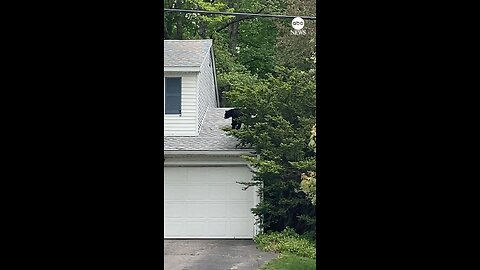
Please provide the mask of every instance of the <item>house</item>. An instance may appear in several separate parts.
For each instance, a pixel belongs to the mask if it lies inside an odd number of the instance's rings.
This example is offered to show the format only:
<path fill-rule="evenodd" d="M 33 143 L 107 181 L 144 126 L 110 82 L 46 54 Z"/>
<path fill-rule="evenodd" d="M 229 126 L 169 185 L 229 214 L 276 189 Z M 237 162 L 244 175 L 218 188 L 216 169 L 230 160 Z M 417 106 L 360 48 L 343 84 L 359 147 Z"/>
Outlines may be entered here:
<path fill-rule="evenodd" d="M 219 97 L 217 88 L 212 40 L 164 40 L 164 90 L 165 94 L 164 119 L 164 238 L 226 238 L 230 239 L 245 238 L 252 238 L 258 231 L 251 208 L 255 207 L 259 199 L 255 189 L 242 190 L 243 185 L 237 183 L 251 180 L 252 172 L 241 155 L 250 153 L 247 149 L 238 149 L 236 139 L 226 135 L 222 128 L 230 126 L 232 120 L 223 118 L 227 108 L 219 108 Z"/>

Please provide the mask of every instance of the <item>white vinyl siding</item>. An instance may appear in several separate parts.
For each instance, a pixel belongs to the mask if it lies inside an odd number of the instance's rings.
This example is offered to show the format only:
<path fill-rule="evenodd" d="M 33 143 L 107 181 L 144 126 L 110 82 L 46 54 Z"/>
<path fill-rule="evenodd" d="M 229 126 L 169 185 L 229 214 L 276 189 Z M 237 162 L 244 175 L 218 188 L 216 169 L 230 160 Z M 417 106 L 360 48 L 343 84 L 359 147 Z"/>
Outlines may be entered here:
<path fill-rule="evenodd" d="M 198 100 L 198 128 L 200 129 L 202 123 L 208 108 L 212 108 L 216 107 L 216 91 L 214 82 L 213 65 L 212 60 L 210 52 L 201 66 L 200 71 L 198 78 L 199 91 Z"/>
<path fill-rule="evenodd" d="M 164 116 L 164 136 L 198 136 L 197 121 L 197 73 L 164 72 L 164 78 L 169 77 L 181 77 L 182 84 L 181 85 L 181 114 L 179 115 L 171 114 L 173 115 L 165 114 L 165 103 L 163 108 Z M 165 85 L 164 87 L 164 97 L 165 95 Z"/>

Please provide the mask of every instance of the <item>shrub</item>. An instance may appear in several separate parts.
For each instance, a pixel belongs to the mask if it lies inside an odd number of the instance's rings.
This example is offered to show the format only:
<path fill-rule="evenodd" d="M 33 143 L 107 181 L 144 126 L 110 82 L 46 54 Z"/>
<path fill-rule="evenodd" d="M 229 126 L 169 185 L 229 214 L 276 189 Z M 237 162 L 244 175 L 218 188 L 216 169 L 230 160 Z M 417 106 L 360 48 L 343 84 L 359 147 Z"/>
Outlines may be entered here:
<path fill-rule="evenodd" d="M 315 259 L 316 257 L 316 245 L 314 241 L 309 240 L 305 237 L 297 234 L 292 228 L 287 228 L 281 232 L 263 233 L 256 236 L 254 240 L 257 244 L 262 250 L 280 253 L 288 253 L 296 255 L 303 257 Z"/>
<path fill-rule="evenodd" d="M 225 94 L 230 107 L 242 108 L 243 115 L 240 120 L 243 124 L 242 129 L 227 129 L 227 133 L 239 139 L 240 145 L 254 150 L 255 154 L 245 157 L 251 167 L 255 169 L 253 179 L 238 179 L 237 181 L 244 184 L 246 188 L 257 185 L 261 199 L 259 203 L 252 211 L 262 228 L 266 231 L 281 231 L 288 227 L 294 228 L 296 232 L 301 233 L 315 230 L 315 223 L 305 221 L 315 219 L 316 209 L 307 193 L 301 192 L 301 173 L 316 170 L 311 161 L 316 154 L 309 145 L 312 127 L 316 121 L 315 101 L 316 97 L 315 74 L 292 68 L 276 67 L 273 73 L 263 78 L 247 72 L 231 72 L 223 77 L 230 88 Z"/>

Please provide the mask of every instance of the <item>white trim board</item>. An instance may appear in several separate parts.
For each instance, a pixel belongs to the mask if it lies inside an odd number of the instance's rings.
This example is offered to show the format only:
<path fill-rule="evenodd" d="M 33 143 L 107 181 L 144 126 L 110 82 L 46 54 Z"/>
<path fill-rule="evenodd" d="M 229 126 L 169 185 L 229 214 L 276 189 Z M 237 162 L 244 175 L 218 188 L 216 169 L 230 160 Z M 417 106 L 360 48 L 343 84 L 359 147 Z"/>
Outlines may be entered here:
<path fill-rule="evenodd" d="M 164 67 L 164 72 L 200 72 L 200 66 L 193 66 L 191 67 Z"/>
<path fill-rule="evenodd" d="M 178 156 L 174 157 L 166 157 L 164 161 L 164 167 L 188 167 L 192 166 L 211 167 L 248 167 L 247 161 L 239 156 Z"/>
<path fill-rule="evenodd" d="M 164 157 L 168 157 L 189 156 L 205 156 L 226 157 L 238 157 L 242 155 L 246 155 L 251 154 L 253 150 L 247 149 L 243 150 L 228 150 L 206 151 L 189 151 L 169 150 L 165 150 L 164 153 Z"/>

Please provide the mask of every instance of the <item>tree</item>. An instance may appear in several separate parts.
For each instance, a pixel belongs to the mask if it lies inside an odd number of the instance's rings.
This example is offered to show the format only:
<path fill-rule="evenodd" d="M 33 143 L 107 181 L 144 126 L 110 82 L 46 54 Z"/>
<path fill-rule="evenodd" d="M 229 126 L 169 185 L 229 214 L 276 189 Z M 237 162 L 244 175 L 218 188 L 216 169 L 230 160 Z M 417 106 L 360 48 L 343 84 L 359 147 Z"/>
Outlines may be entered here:
<path fill-rule="evenodd" d="M 241 120 L 245 125 L 239 130 L 228 129 L 228 133 L 240 139 L 240 144 L 254 149 L 256 155 L 245 157 L 256 170 L 253 181 L 243 181 L 247 188 L 256 185 L 260 188 L 262 200 L 253 211 L 266 230 L 281 231 L 288 226 L 293 228 L 300 233 L 315 230 L 315 208 L 305 193 L 297 192 L 300 188 L 301 169 L 315 154 L 308 145 L 311 127 L 315 122 L 316 112 L 315 107 L 316 91 L 314 74 L 296 69 L 289 69 L 282 67 L 276 67 L 273 74 L 269 74 L 265 80 L 249 72 L 233 73 L 225 76 L 232 87 L 227 94 L 230 104 L 236 107 L 243 108 L 245 113 Z"/>
<path fill-rule="evenodd" d="M 277 46 L 275 57 L 276 64 L 288 67 L 293 67 L 304 70 L 315 69 L 316 41 L 316 28 L 315 21 L 305 20 L 305 25 L 303 29 L 306 33 L 303 35 L 293 35 L 291 32 L 292 28 L 291 21 L 285 20 L 279 20 L 275 22 L 278 29 Z M 316 16 L 316 0 L 286 0 L 286 6 L 285 13 L 291 15 Z"/>
<path fill-rule="evenodd" d="M 214 30 L 227 21 L 232 16 L 217 16 L 203 15 L 192 13 L 170 12 L 164 12 L 164 39 L 192 39 L 207 38 L 213 34 Z M 164 0 L 164 6 L 167 8 L 212 11 L 225 11 L 232 12 L 235 10 L 228 7 L 225 1 L 195 0 Z"/>
<path fill-rule="evenodd" d="M 307 172 L 302 174 L 301 180 L 302 180 L 300 185 L 301 189 L 311 200 L 313 205 L 316 205 L 316 172 L 315 170 L 311 170 Z M 314 152 L 316 152 L 316 125 L 313 126 L 311 133 L 312 133 L 310 141 L 309 146 L 313 148 Z M 310 161 L 309 167 L 316 167 L 316 161 L 314 156 Z"/>

